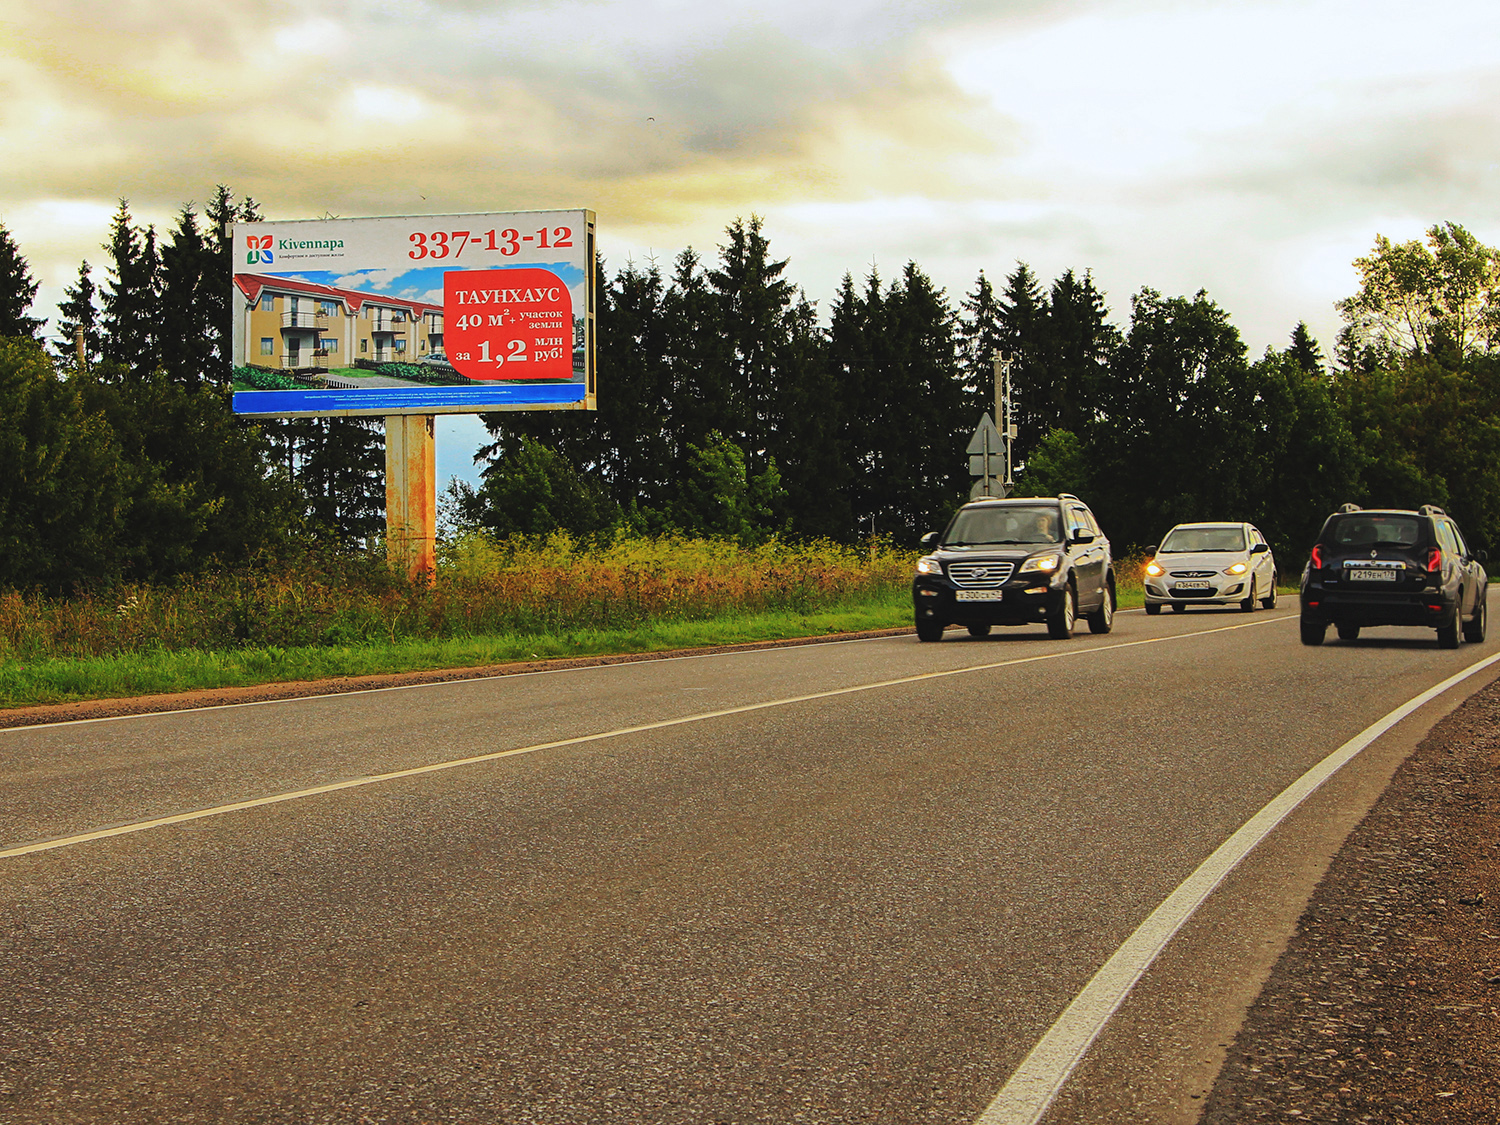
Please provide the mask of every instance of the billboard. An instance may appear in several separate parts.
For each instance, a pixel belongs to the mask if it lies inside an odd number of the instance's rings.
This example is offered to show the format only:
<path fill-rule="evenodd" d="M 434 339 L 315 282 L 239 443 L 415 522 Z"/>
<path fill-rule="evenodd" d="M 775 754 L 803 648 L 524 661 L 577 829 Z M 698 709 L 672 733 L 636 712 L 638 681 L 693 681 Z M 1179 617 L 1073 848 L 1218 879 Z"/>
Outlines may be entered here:
<path fill-rule="evenodd" d="M 235 224 L 232 287 L 233 412 L 253 416 L 394 415 L 549 409 L 595 409 L 595 213 L 575 210 L 243 223 Z"/>

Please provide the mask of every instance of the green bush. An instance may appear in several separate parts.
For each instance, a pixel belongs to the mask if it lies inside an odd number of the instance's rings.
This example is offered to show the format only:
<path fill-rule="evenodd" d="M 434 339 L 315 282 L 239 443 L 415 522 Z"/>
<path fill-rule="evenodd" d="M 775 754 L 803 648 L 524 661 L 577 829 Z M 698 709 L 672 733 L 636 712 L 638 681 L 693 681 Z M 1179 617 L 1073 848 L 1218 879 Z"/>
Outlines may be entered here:
<path fill-rule="evenodd" d="M 258 390 L 293 390 L 302 388 L 302 384 L 290 377 L 274 372 L 248 366 L 237 366 L 233 368 L 234 380 L 246 383 Z"/>

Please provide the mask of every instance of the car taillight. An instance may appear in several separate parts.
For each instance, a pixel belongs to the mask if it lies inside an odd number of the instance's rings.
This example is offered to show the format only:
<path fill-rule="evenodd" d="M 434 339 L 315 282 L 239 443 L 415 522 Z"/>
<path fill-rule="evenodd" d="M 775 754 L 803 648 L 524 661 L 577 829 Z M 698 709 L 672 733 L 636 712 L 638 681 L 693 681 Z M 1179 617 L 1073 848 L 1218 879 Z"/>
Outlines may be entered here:
<path fill-rule="evenodd" d="M 1310 561 L 1312 568 L 1320 570 L 1323 566 L 1323 562 L 1321 556 L 1321 549 L 1319 545 L 1314 545 L 1311 552 Z"/>
<path fill-rule="evenodd" d="M 1436 572 L 1441 570 L 1443 566 L 1443 555 L 1441 550 L 1436 548 L 1430 548 L 1427 563 L 1427 570 L 1431 572 Z"/>

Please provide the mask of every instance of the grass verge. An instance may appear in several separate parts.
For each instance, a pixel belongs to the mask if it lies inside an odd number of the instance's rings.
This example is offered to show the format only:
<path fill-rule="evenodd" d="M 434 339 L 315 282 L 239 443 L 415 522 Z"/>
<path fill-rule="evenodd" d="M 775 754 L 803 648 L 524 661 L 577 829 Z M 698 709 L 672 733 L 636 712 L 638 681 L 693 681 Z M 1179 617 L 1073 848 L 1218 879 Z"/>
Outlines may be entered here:
<path fill-rule="evenodd" d="M 354 676 L 462 668 L 530 660 L 650 652 L 800 638 L 911 626 L 910 597 L 903 588 L 823 610 L 727 614 L 698 620 L 650 622 L 623 629 L 579 629 L 560 633 L 508 634 L 346 645 L 269 646 L 215 650 L 151 650 L 108 655 L 0 664 L 0 708 Z"/>

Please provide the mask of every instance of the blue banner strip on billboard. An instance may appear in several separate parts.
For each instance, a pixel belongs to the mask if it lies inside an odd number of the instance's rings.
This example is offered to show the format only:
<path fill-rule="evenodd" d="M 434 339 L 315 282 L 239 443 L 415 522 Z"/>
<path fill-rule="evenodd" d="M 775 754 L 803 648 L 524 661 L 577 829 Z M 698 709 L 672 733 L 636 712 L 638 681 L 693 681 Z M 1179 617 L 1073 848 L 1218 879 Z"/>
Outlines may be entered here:
<path fill-rule="evenodd" d="M 437 387 L 376 387 L 352 389 L 236 391 L 233 395 L 232 409 L 235 414 L 271 415 L 316 412 L 421 413 L 425 410 L 439 410 L 468 407 L 476 411 L 516 406 L 542 406 L 579 402 L 586 398 L 586 385 L 579 383 Z"/>

